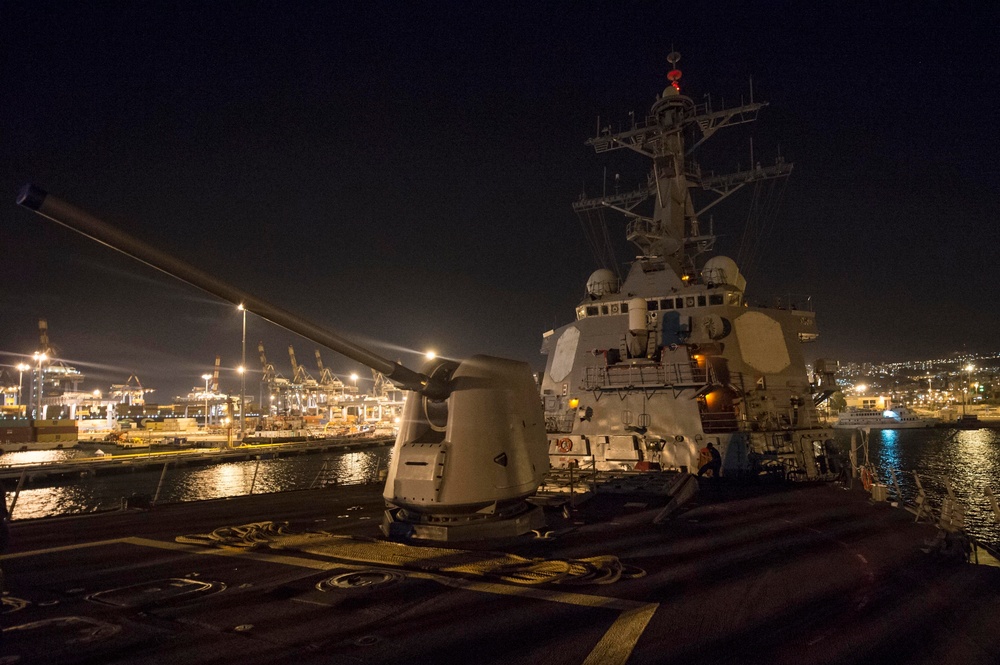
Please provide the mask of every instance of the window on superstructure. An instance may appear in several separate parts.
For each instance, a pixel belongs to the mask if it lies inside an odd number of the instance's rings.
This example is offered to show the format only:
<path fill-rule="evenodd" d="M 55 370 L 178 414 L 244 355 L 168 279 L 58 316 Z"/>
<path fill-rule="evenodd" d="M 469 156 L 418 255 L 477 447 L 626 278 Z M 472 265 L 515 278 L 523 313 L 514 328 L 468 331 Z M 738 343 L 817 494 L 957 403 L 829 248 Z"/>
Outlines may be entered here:
<path fill-rule="evenodd" d="M 703 295 L 697 297 L 697 302 L 698 306 L 702 307 L 706 306 L 706 297 Z"/>
<path fill-rule="evenodd" d="M 722 294 L 713 294 L 708 297 L 708 301 L 709 305 L 720 305 L 724 304 L 724 298 Z"/>
<path fill-rule="evenodd" d="M 650 311 L 657 311 L 658 309 L 658 301 L 656 300 L 651 300 L 647 301 L 647 310 Z"/>
<path fill-rule="evenodd" d="M 675 303 L 677 309 L 682 309 L 684 306 L 684 299 L 681 297 L 677 297 Z"/>
<path fill-rule="evenodd" d="M 626 303 L 622 303 L 621 306 L 621 313 L 627 313 L 628 311 L 628 304 Z"/>
<path fill-rule="evenodd" d="M 598 316 L 599 311 L 597 306 L 586 306 L 586 316 Z"/>
<path fill-rule="evenodd" d="M 608 315 L 609 311 L 608 306 L 606 305 L 602 305 L 601 308 L 601 314 L 604 315 Z"/>
<path fill-rule="evenodd" d="M 686 303 L 685 303 L 687 307 L 694 307 L 695 305 L 695 298 L 692 296 L 686 298 Z"/>
<path fill-rule="evenodd" d="M 674 308 L 674 301 L 672 298 L 660 299 L 660 305 L 662 309 L 666 310 Z"/>

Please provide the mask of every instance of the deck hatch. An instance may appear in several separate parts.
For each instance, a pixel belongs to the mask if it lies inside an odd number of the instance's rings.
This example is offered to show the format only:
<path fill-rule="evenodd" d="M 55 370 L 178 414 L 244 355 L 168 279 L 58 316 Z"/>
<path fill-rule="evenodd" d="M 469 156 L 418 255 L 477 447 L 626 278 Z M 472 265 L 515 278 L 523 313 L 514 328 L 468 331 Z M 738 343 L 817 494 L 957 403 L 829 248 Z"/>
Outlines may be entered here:
<path fill-rule="evenodd" d="M 125 608 L 136 608 L 171 604 L 186 601 L 223 590 L 226 586 L 221 583 L 213 583 L 183 578 L 169 578 L 167 579 L 155 580 L 125 587 L 98 592 L 87 597 L 89 601 Z"/>

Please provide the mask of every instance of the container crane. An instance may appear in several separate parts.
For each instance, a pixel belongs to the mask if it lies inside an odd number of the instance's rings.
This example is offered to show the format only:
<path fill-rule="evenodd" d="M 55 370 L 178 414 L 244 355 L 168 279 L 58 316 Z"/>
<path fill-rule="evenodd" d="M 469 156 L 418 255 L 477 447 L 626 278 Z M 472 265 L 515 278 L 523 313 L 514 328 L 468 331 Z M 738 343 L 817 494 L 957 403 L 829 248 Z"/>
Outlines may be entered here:
<path fill-rule="evenodd" d="M 337 383 L 340 383 L 333 375 L 329 368 L 324 367 L 320 353 L 320 349 L 315 349 L 315 356 L 318 368 L 320 372 L 318 382 L 321 387 L 329 388 Z"/>
<path fill-rule="evenodd" d="M 262 386 L 266 384 L 270 403 L 269 411 L 273 409 L 275 410 L 283 406 L 287 408 L 287 393 L 289 383 L 287 379 L 283 377 L 267 359 L 263 342 L 259 341 L 258 348 L 262 369 Z M 261 400 L 263 403 L 263 395 L 261 395 Z M 279 404 L 274 404 L 276 399 Z"/>

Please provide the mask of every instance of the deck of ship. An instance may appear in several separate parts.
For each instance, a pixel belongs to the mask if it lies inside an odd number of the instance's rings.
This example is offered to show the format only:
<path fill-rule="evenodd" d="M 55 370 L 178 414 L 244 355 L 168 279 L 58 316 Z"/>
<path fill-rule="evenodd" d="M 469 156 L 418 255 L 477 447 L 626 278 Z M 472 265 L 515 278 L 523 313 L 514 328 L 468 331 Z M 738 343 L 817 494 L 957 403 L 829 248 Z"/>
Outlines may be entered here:
<path fill-rule="evenodd" d="M 750 486 L 704 484 L 692 502 L 660 524 L 653 524 L 667 499 L 661 494 L 597 494 L 573 511 L 567 507 L 546 509 L 551 533 L 503 542 L 433 545 L 385 543 L 378 530 L 383 508 L 379 486 L 343 487 L 161 506 L 150 512 L 124 512 L 76 518 L 15 521 L 3 562 L 7 592 L 0 655 L 25 663 L 383 663 L 873 663 L 993 663 L 1000 652 L 1000 569 L 950 562 L 920 550 L 936 529 L 887 504 L 872 504 L 866 494 L 832 485 Z M 189 535 L 264 521 L 288 521 L 290 531 L 321 530 L 331 535 L 279 538 L 269 547 L 215 547 Z M 545 582 L 543 576 L 565 574 L 567 558 L 592 576 Z M 547 565 L 512 565 L 513 556 L 548 560 Z M 615 555 L 625 567 L 618 581 L 606 584 L 618 569 L 604 555 Z"/>

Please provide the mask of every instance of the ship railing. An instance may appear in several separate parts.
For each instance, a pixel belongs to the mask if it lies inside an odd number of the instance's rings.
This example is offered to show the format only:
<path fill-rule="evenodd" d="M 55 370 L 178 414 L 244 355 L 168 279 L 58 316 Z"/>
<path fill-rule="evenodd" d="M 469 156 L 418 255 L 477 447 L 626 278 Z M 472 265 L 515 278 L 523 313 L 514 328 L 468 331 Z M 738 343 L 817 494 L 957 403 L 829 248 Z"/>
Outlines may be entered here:
<path fill-rule="evenodd" d="M 587 368 L 583 386 L 587 390 L 614 390 L 624 388 L 687 387 L 700 387 L 708 384 L 708 370 L 696 368 L 686 363 L 674 363 L 670 364 L 626 364 Z"/>
<path fill-rule="evenodd" d="M 961 492 L 957 492 L 949 476 L 913 471 L 906 473 L 884 465 L 877 467 L 867 465 L 873 497 L 877 495 L 883 500 L 895 499 L 897 505 L 914 515 L 914 522 L 926 521 L 938 527 L 936 538 L 924 542 L 928 550 L 947 556 L 990 565 L 997 565 L 1000 553 L 996 547 L 969 534 L 967 514 L 980 524 L 992 522 L 1000 525 L 1000 506 L 990 484 L 985 482 L 980 489 L 967 487 Z M 851 483 L 862 475 L 862 467 L 855 468 L 847 482 Z"/>
<path fill-rule="evenodd" d="M 705 434 L 709 434 L 731 432 L 740 430 L 740 422 L 735 413 L 730 412 L 726 413 L 701 413 L 702 428 Z"/>
<path fill-rule="evenodd" d="M 626 238 L 632 238 L 638 236 L 648 235 L 658 232 L 654 228 L 654 223 L 652 220 L 640 218 L 631 218 L 626 226 Z"/>
<path fill-rule="evenodd" d="M 546 433 L 571 433 L 573 429 L 575 414 L 571 412 L 555 415 L 546 415 L 545 419 Z"/>

